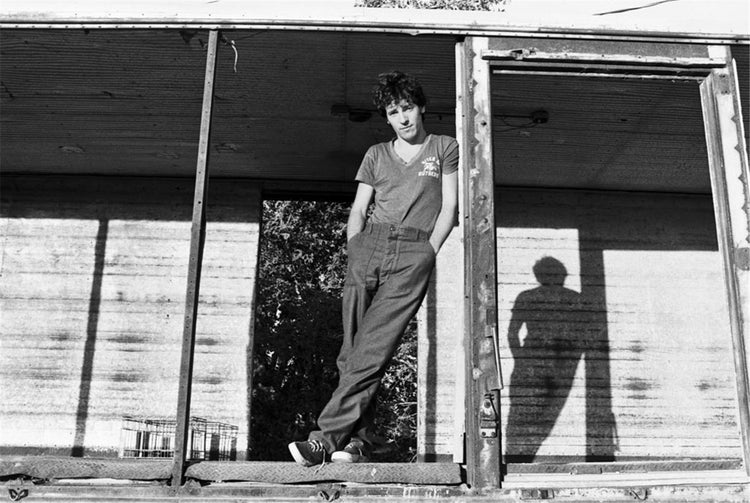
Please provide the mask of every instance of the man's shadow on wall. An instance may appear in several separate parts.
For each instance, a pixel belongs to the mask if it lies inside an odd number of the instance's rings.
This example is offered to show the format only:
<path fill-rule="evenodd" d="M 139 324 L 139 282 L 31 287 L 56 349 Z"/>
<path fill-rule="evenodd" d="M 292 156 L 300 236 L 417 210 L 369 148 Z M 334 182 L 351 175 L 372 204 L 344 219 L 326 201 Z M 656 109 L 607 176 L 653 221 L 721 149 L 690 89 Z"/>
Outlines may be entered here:
<path fill-rule="evenodd" d="M 552 257 L 543 257 L 533 267 L 533 272 L 540 286 L 523 292 L 515 299 L 508 331 L 508 342 L 514 361 L 514 368 L 510 380 L 510 405 L 506 433 L 506 462 L 537 462 L 537 451 L 551 432 L 571 392 L 579 362 L 583 359 L 585 367 L 585 410 L 580 410 L 582 420 L 586 420 L 586 461 L 613 461 L 616 448 L 616 426 L 611 406 L 611 394 L 609 374 L 609 348 L 603 299 L 587 294 L 586 285 L 582 285 L 582 294 L 563 286 L 568 273 L 563 263 Z M 522 344 L 520 338 L 521 328 L 525 325 L 527 334 Z M 581 461 L 566 455 L 564 461 Z M 587 293 L 597 292 L 600 288 L 592 288 Z"/>

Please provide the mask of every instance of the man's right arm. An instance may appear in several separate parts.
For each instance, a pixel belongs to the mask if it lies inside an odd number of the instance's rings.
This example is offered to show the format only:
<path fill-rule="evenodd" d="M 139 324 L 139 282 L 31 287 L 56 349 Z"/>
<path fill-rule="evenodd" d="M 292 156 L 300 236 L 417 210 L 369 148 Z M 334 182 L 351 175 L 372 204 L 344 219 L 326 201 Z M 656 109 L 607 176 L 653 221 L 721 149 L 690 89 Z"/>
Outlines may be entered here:
<path fill-rule="evenodd" d="M 367 216 L 367 211 L 374 194 L 374 190 L 372 186 L 364 183 L 359 183 L 353 204 L 352 205 L 347 224 L 347 240 L 349 240 L 357 234 L 361 232 L 364 228 Z"/>

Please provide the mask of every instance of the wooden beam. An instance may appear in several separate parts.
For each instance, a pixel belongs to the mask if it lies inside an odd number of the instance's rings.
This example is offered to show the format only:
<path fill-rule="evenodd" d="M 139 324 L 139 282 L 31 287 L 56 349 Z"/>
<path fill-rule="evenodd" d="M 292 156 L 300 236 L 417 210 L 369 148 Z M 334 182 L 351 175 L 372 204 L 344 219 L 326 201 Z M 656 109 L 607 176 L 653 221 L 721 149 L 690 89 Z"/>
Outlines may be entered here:
<path fill-rule="evenodd" d="M 254 484 L 225 482 L 202 486 L 198 484 L 192 485 L 191 492 L 180 501 L 324 501 L 329 500 L 364 503 L 375 501 L 450 501 L 512 503 L 528 500 L 532 503 L 547 501 L 535 496 L 534 489 L 550 487 L 540 482 L 530 492 L 520 488 L 498 490 L 485 497 L 474 498 L 468 495 L 463 487 L 438 485 L 355 484 L 324 483 L 316 484 Z M 547 490 L 548 501 L 575 501 L 584 502 L 607 501 L 681 501 L 685 502 L 726 501 L 732 502 L 747 501 L 750 496 L 750 487 L 746 484 L 734 484 L 727 478 L 709 483 L 686 479 L 659 485 L 659 481 L 631 479 L 617 484 L 597 484 L 586 488 L 580 484 Z M 84 482 L 59 484 L 50 483 L 34 485 L 27 481 L 24 485 L 5 485 L 10 489 L 27 489 L 30 502 L 34 498 L 39 501 L 73 502 L 88 501 L 113 502 L 134 501 L 173 502 L 177 500 L 169 495 L 165 486 L 139 483 L 93 484 Z"/>
<path fill-rule="evenodd" d="M 723 259 L 724 272 L 734 353 L 740 422 L 746 472 L 750 475 L 750 382 L 748 375 L 750 356 L 747 339 L 750 335 L 750 175 L 748 165 L 747 147 L 744 134 L 736 68 L 728 48 L 716 47 L 715 51 L 724 53 L 727 63 L 725 68 L 713 70 L 706 80 L 700 86 L 717 232 L 718 246 Z"/>
<path fill-rule="evenodd" d="M 487 38 L 472 38 L 465 39 L 458 51 L 459 77 L 456 81 L 461 112 L 457 122 L 461 152 L 462 199 L 465 261 L 465 316 L 464 327 L 466 354 L 467 411 L 466 426 L 467 467 L 468 482 L 471 487 L 480 490 L 500 487 L 500 431 L 499 376 L 495 356 L 497 315 L 496 238 L 494 212 L 494 175 L 492 153 L 492 133 L 490 95 L 490 70 L 488 62 L 481 59 L 481 49 L 487 45 Z"/>
<path fill-rule="evenodd" d="M 490 60 L 494 73 L 507 73 L 545 75 L 556 75 L 648 79 L 703 80 L 713 68 L 723 68 L 725 64 L 721 57 L 710 53 L 705 44 L 685 44 L 621 41 L 575 40 L 558 40 L 530 38 L 491 37 L 489 41 L 489 49 L 482 51 L 482 58 Z"/>
<path fill-rule="evenodd" d="M 720 57 L 709 54 L 706 44 L 687 44 L 588 40 L 584 39 L 572 40 L 557 40 L 553 39 L 493 37 L 489 41 L 489 48 L 481 53 L 483 58 L 496 61 L 509 60 L 531 62 L 556 62 L 612 65 L 627 65 L 690 68 L 718 68 L 724 66 L 724 60 Z"/>
<path fill-rule="evenodd" d="M 208 165 L 212 112 L 218 43 L 218 30 L 212 30 L 209 35 L 205 75 L 202 111 L 192 218 L 190 249 L 180 370 L 175 439 L 175 450 L 172 471 L 172 490 L 175 491 L 182 485 L 187 456 L 187 440 L 190 421 L 190 408 L 197 313 L 199 298 L 201 269 L 205 237 L 206 213 L 206 200 L 208 180 Z"/>

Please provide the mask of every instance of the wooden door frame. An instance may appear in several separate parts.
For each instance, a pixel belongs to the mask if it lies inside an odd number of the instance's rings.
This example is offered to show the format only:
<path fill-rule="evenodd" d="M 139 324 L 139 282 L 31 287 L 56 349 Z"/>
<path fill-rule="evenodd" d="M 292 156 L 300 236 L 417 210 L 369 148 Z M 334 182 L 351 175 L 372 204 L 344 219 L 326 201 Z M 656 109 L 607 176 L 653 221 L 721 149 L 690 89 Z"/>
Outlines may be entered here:
<path fill-rule="evenodd" d="M 466 366 L 466 452 L 468 484 L 480 490 L 501 487 L 501 460 L 502 446 L 497 399 L 502 386 L 498 355 L 496 255 L 494 208 L 494 184 L 491 119 L 491 77 L 493 73 L 539 74 L 648 79 L 688 79 L 700 82 L 719 250 L 723 258 L 736 377 L 745 481 L 750 477 L 750 395 L 748 337 L 750 333 L 750 180 L 735 66 L 728 46 L 645 42 L 641 41 L 557 40 L 549 38 L 507 38 L 469 37 L 457 43 L 457 130 L 461 151 L 461 223 L 463 227 L 465 290 L 464 346 Z"/>
<path fill-rule="evenodd" d="M 749 377 L 750 357 L 748 341 L 750 334 L 750 176 L 743 124 L 736 65 L 732 57 L 730 48 L 719 46 L 711 49 L 725 58 L 726 64 L 723 68 L 713 69 L 700 86 L 706 138 L 709 157 L 710 174 L 719 251 L 722 257 L 726 293 L 728 302 L 740 420 L 742 436 L 745 470 L 750 476 L 750 381 Z"/>

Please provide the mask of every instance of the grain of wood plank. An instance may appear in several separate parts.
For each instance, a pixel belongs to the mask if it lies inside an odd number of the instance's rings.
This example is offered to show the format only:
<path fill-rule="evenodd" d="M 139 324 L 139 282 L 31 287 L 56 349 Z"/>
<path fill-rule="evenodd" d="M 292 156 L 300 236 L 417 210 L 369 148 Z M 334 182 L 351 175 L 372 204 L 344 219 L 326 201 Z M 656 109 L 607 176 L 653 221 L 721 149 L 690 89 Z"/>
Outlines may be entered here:
<path fill-rule="evenodd" d="M 13 405 L 2 412 L 3 432 L 13 432 L 12 437 L 0 432 L 0 448 L 24 444 L 28 448 L 69 449 L 75 436 L 76 410 L 83 358 L 87 353 L 93 365 L 85 448 L 108 456 L 116 453 L 120 439 L 120 419 L 125 413 L 164 418 L 173 414 L 178 368 L 171 356 L 178 351 L 189 231 L 189 197 L 185 197 L 185 181 L 138 178 L 101 180 L 94 177 L 6 177 L 3 181 L 3 227 L 12 230 L 4 235 L 3 283 L 0 292 L 3 323 L 0 329 L 0 380 L 11 384 L 0 391 L 4 400 Z M 252 300 L 259 233 L 259 191 L 253 184 L 217 182 L 213 187 L 221 199 L 209 212 L 204 286 L 196 344 L 197 360 L 194 406 L 197 413 L 240 426 L 240 446 L 245 441 L 248 424 L 246 404 L 246 353 L 252 325 Z M 96 350 L 86 353 L 83 345 L 90 335 L 91 297 L 97 218 L 111 215 L 102 272 L 102 289 L 97 306 Z M 62 200 L 65 211 L 57 210 Z"/>
<path fill-rule="evenodd" d="M 513 449 L 519 452 L 537 452 L 542 457 L 585 455 L 585 446 L 604 432 L 582 430 L 582 413 L 587 406 L 614 412 L 618 438 L 616 457 L 641 456 L 659 458 L 742 456 L 726 306 L 722 297 L 714 294 L 722 288 L 710 197 L 703 196 L 606 193 L 578 191 L 499 189 L 498 222 L 499 320 L 502 363 L 505 381 L 510 384 L 516 363 L 507 345 L 506 334 L 518 293 L 539 286 L 531 268 L 536 260 L 547 254 L 562 260 L 568 269 L 567 287 L 579 292 L 582 284 L 606 289 L 606 306 L 593 297 L 580 303 L 595 313 L 606 308 L 608 342 L 589 339 L 603 325 L 586 313 L 571 319 L 563 309 L 547 312 L 564 330 L 548 342 L 529 343 L 528 378 L 508 386 L 503 396 L 503 420 L 507 429 L 509 397 L 523 401 L 518 416 L 522 421 Z M 430 450 L 446 451 L 450 420 L 439 417 L 441 409 L 426 419 L 436 430 L 429 436 Z M 572 358 L 578 362 L 568 390 L 549 386 L 549 365 L 564 364 Z M 551 397 L 564 401 L 563 408 L 551 431 L 540 424 Z M 604 251 L 604 272 L 587 271 L 580 265 L 600 249 Z M 580 347 L 598 351 L 589 361 L 609 365 L 586 375 Z M 452 386 L 451 372 L 438 373 L 436 386 Z M 532 311 L 546 308 L 542 303 L 529 306 Z M 437 337 L 450 337 L 448 328 Z"/>

